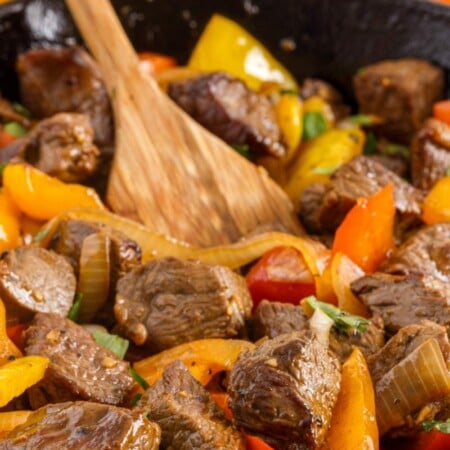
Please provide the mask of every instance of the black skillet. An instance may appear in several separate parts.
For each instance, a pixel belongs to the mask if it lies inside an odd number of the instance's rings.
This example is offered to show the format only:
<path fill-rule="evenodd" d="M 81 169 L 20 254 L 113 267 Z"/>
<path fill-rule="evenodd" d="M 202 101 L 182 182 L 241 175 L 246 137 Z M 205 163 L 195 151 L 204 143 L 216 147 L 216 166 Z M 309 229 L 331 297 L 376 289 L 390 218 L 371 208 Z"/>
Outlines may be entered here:
<path fill-rule="evenodd" d="M 421 0 L 199 0 L 113 0 L 125 27 L 138 51 L 151 50 L 173 55 L 182 63 L 186 60 L 203 27 L 213 12 L 220 12 L 238 21 L 267 45 L 272 52 L 300 79 L 309 76 L 317 76 L 329 80 L 349 94 L 352 74 L 365 64 L 382 59 L 415 56 L 431 60 L 449 71 L 450 67 L 450 9 L 444 5 Z M 27 48 L 46 45 L 71 44 L 79 39 L 62 0 L 21 0 L 0 7 L 0 88 L 6 97 L 16 96 L 16 82 L 13 70 L 16 55 Z M 280 43 L 286 38 L 296 43 L 296 49 L 289 52 L 282 50 Z"/>

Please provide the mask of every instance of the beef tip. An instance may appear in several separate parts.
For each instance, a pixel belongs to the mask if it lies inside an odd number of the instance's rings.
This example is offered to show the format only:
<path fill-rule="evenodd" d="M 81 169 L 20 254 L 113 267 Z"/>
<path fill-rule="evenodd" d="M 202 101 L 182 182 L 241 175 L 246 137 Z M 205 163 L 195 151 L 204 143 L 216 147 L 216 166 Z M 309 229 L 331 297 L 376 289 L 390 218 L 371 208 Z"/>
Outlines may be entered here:
<path fill-rule="evenodd" d="M 108 450 L 135 449 L 158 450 L 160 440 L 160 429 L 156 424 L 151 422 L 142 415 L 135 414 L 126 409 L 97 403 L 78 401 L 45 406 L 31 414 L 25 423 L 17 427 L 0 441 L 0 450 L 10 450 L 27 449 L 40 450 L 55 449 L 78 450 Z"/>
<path fill-rule="evenodd" d="M 355 75 L 354 80 L 355 95 L 362 114 L 375 114 L 384 118 L 385 122 L 379 128 L 380 133 L 384 136 L 391 139 L 395 142 L 409 144 L 414 132 L 418 130 L 424 120 L 431 115 L 433 103 L 442 98 L 444 86 L 444 75 L 442 70 L 426 61 L 418 59 L 408 58 L 394 61 L 390 60 L 382 61 L 368 66 Z"/>
<path fill-rule="evenodd" d="M 348 212 L 356 203 L 358 198 L 371 196 L 389 184 L 393 184 L 396 210 L 399 218 L 405 228 L 410 225 L 419 221 L 421 214 L 421 203 L 423 199 L 423 193 L 415 188 L 379 163 L 365 156 L 357 156 L 347 163 L 343 165 L 333 174 L 321 201 L 320 207 L 314 209 L 311 198 L 315 196 L 319 200 L 320 189 L 315 185 L 306 189 L 302 196 L 301 205 L 306 201 L 306 211 L 301 214 L 311 232 L 334 231 L 340 224 Z"/>
<path fill-rule="evenodd" d="M 242 428 L 248 433 L 258 435 L 277 449 L 319 449 L 329 427 L 333 407 L 339 394 L 341 377 L 339 363 L 332 353 L 308 332 L 295 333 L 283 334 L 273 339 L 263 341 L 253 351 L 241 353 L 231 372 L 228 388 L 233 419 L 237 428 Z"/>
<path fill-rule="evenodd" d="M 450 283 L 450 222 L 426 226 L 411 236 L 400 246 L 394 250 L 389 258 L 381 268 L 384 272 L 406 274 L 412 272 L 419 272 L 433 277 L 446 283 Z"/>
<path fill-rule="evenodd" d="M 31 407 L 37 408 L 49 403 L 56 403 L 64 401 L 84 400 L 117 405 L 122 404 L 133 385 L 133 380 L 128 369 L 128 363 L 120 359 L 111 351 L 96 343 L 90 332 L 68 319 L 52 314 L 38 313 L 24 334 L 25 350 L 26 355 L 40 355 L 49 358 L 50 362 L 43 380 L 28 390 Z"/>
<path fill-rule="evenodd" d="M 411 154 L 411 173 L 413 185 L 421 189 L 426 190 L 430 190 L 438 180 L 446 175 L 446 171 L 450 166 L 450 125 L 433 118 L 429 118 L 423 125 L 414 137 Z"/>
<path fill-rule="evenodd" d="M 420 323 L 409 325 L 400 329 L 398 333 L 394 335 L 382 349 L 375 354 L 368 358 L 368 363 L 375 389 L 375 395 L 385 385 L 385 381 L 390 375 L 390 371 L 405 358 L 426 341 L 433 338 L 438 342 L 444 358 L 448 362 L 450 354 L 450 346 L 446 328 L 427 320 L 420 321 Z M 390 432 L 390 436 L 410 436 L 416 434 L 420 429 L 420 425 L 423 421 L 432 419 L 441 415 L 450 405 L 450 397 L 422 405 L 410 416 L 404 418 L 405 425 Z"/>
<path fill-rule="evenodd" d="M 76 281 L 73 270 L 69 263 L 61 256 L 52 251 L 36 247 L 19 247 L 8 252 L 0 262 L 0 296 L 4 302 L 10 316 L 25 322 L 31 318 L 35 312 L 53 312 L 61 316 L 67 316 L 74 299 L 76 286 Z"/>
<path fill-rule="evenodd" d="M 26 137 L 21 140 L 20 153 L 25 160 L 40 170 L 65 182 L 74 183 L 83 182 L 96 171 L 99 161 L 100 151 L 93 143 L 93 131 L 87 116 L 73 113 L 60 113 L 38 123 Z"/>
<path fill-rule="evenodd" d="M 153 352 L 158 352 L 182 343 L 204 338 L 229 338 L 238 336 L 244 329 L 245 319 L 249 317 L 252 306 L 252 301 L 244 279 L 226 267 L 208 265 L 199 261 L 183 260 L 169 257 L 152 261 L 129 272 L 118 281 L 114 312 L 119 326 L 123 333 L 137 345 L 144 345 Z"/>
<path fill-rule="evenodd" d="M 305 100 L 311 97 L 315 96 L 319 97 L 329 104 L 331 108 L 336 121 L 342 119 L 350 114 L 350 107 L 344 103 L 343 98 L 339 91 L 330 84 L 322 80 L 318 79 L 307 78 L 303 82 L 299 90 L 299 94 L 302 99 Z"/>
<path fill-rule="evenodd" d="M 21 114 L 16 111 L 11 103 L 4 98 L 0 97 L 0 122 L 4 121 L 5 122 L 17 122 L 21 124 L 26 127 L 30 126 L 30 122 L 29 118 Z"/>
<path fill-rule="evenodd" d="M 378 272 L 358 279 L 351 284 L 352 291 L 370 310 L 374 314 L 379 315 L 383 318 L 386 331 L 392 335 L 405 326 L 418 323 L 423 319 L 429 319 L 448 328 L 450 324 L 450 285 L 434 277 L 414 272 L 407 274 L 390 274 Z"/>
<path fill-rule="evenodd" d="M 302 307 L 286 303 L 276 302 L 270 302 L 264 299 L 258 306 L 255 311 L 253 319 L 253 332 L 252 336 L 254 340 L 260 339 L 266 337 L 273 338 L 282 334 L 305 330 L 309 330 L 309 320 L 304 312 Z M 356 332 L 350 335 L 342 333 L 333 327 L 330 331 L 330 336 L 329 347 L 342 363 L 345 361 L 351 353 L 354 346 L 359 347 L 366 357 L 378 351 L 384 344 L 384 329 L 381 317 L 373 317 L 369 323 L 367 330 L 363 333 Z"/>
<path fill-rule="evenodd" d="M 60 49 L 50 48 L 32 49 L 19 56 L 17 62 L 17 70 L 19 77 L 22 101 L 36 118 L 46 118 L 60 112 L 76 112 L 87 115 L 90 119 L 95 135 L 95 142 L 100 146 L 107 146 L 113 143 L 113 126 L 112 113 L 107 91 L 103 83 L 102 77 L 95 61 L 80 47 L 58 48 Z"/>
<path fill-rule="evenodd" d="M 161 439 L 161 449 L 175 449 L 179 450 L 206 449 L 236 450 L 245 448 L 240 433 L 234 430 L 210 395 L 191 374 L 184 364 L 179 361 L 176 361 L 166 368 L 161 378 L 144 393 L 136 408 L 161 427 L 162 434 Z"/>
<path fill-rule="evenodd" d="M 270 102 L 266 97 L 255 92 L 246 87 L 245 83 L 221 71 L 191 79 L 170 83 L 168 94 L 177 104 L 202 125 L 231 145 L 239 144 L 249 146 L 250 150 L 256 153 L 266 153 L 279 157 L 283 156 L 287 150 L 281 143 L 281 133 L 277 123 L 274 110 Z"/>
<path fill-rule="evenodd" d="M 398 176 L 405 179 L 408 175 L 409 169 L 409 165 L 406 159 L 400 156 L 380 154 L 367 155 L 367 157 L 382 165 L 387 169 L 394 173 Z"/>
<path fill-rule="evenodd" d="M 259 304 L 255 311 L 252 326 L 252 336 L 255 341 L 267 336 L 271 339 L 282 334 L 309 329 L 308 320 L 308 316 L 304 313 L 303 308 L 292 304 L 262 300 Z"/>
<path fill-rule="evenodd" d="M 307 230 L 312 233 L 322 231 L 322 227 L 320 221 L 320 216 L 323 199 L 327 191 L 327 185 L 324 183 L 317 182 L 319 183 L 313 183 L 307 186 L 302 192 L 300 202 L 300 219 Z"/>

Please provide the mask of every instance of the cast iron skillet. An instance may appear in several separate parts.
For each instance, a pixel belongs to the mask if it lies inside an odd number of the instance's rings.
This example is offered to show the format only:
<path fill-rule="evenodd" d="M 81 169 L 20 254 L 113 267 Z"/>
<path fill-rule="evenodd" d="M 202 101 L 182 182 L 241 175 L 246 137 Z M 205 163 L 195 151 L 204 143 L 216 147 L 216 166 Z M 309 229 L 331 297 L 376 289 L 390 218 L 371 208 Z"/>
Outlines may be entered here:
<path fill-rule="evenodd" d="M 447 48 L 450 38 L 450 8 L 443 5 L 421 0 L 167 0 L 112 0 L 137 50 L 152 50 L 173 55 L 181 62 L 186 61 L 191 50 L 203 27 L 213 12 L 220 12 L 236 20 L 265 43 L 276 56 L 289 67 L 299 80 L 309 76 L 317 76 L 329 80 L 349 95 L 351 91 L 351 77 L 361 66 L 381 59 L 414 56 L 425 58 L 438 64 L 447 70 L 447 80 L 450 67 L 450 53 Z M 0 7 L 0 88 L 5 97 L 14 97 L 18 93 L 13 68 L 16 55 L 27 48 L 45 45 L 73 44 L 80 41 L 62 0 L 23 0 Z M 289 52 L 283 51 L 279 43 L 288 37 L 296 43 L 296 50 Z"/>

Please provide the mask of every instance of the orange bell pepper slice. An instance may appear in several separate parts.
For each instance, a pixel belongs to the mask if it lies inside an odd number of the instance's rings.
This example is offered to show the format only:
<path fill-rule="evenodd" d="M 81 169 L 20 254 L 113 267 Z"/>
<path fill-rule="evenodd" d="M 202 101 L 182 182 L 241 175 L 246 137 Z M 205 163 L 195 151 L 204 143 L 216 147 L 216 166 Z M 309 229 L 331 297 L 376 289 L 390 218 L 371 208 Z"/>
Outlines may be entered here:
<path fill-rule="evenodd" d="M 182 344 L 140 361 L 136 362 L 133 367 L 140 376 L 144 378 L 149 385 L 152 385 L 162 374 L 165 368 L 175 360 L 179 360 L 187 366 L 193 376 L 204 386 L 208 383 L 215 374 L 221 371 L 231 370 L 237 358 L 242 351 L 251 349 L 255 346 L 250 342 L 242 340 L 232 339 L 204 339 Z"/>
<path fill-rule="evenodd" d="M 0 149 L 7 146 L 8 145 L 15 140 L 16 140 L 16 137 L 11 135 L 0 127 Z"/>
<path fill-rule="evenodd" d="M 437 102 L 433 105 L 433 116 L 437 119 L 450 125 L 450 98 L 449 100 L 445 100 Z M 450 3 L 450 1 L 447 2 Z"/>
<path fill-rule="evenodd" d="M 23 355 L 20 351 L 10 339 L 8 336 L 6 326 L 6 311 L 5 307 L 3 303 L 0 298 L 0 366 L 10 361 L 12 357 L 15 358 L 19 358 Z"/>
<path fill-rule="evenodd" d="M 450 221 L 450 176 L 446 176 L 438 181 L 429 192 L 426 197 L 423 204 L 423 212 L 422 217 L 425 223 L 432 224 L 441 222 Z"/>
<path fill-rule="evenodd" d="M 20 230 L 20 212 L 8 194 L 5 190 L 1 190 L 0 193 L 0 253 L 8 249 L 14 248 L 19 245 L 21 241 Z"/>
<path fill-rule="evenodd" d="M 49 358 L 38 356 L 25 356 L 10 362 L 0 367 L 0 407 L 2 407 L 9 403 L 12 399 L 23 393 L 27 389 L 35 384 L 43 378 L 49 363 Z"/>
<path fill-rule="evenodd" d="M 333 254 L 340 252 L 344 253 L 356 264 L 367 273 L 373 272 L 385 258 L 388 252 L 394 247 L 393 232 L 394 228 L 395 206 L 392 185 L 389 185 L 367 199 L 359 199 L 357 203 L 348 213 L 336 232 L 333 247 Z"/>
<path fill-rule="evenodd" d="M 32 411 L 20 410 L 15 411 L 5 412 L 0 413 L 0 438 L 5 436 L 16 427 L 25 423 Z"/>
<path fill-rule="evenodd" d="M 245 433 L 243 433 L 246 443 L 246 450 L 273 450 L 273 447 L 272 447 L 266 443 L 261 439 L 255 436 L 249 435 Z"/>
<path fill-rule="evenodd" d="M 232 414 L 231 410 L 228 405 L 229 397 L 229 395 L 225 392 L 210 392 L 210 394 L 212 398 L 223 412 L 224 412 L 225 416 L 228 420 L 232 420 Z"/>
<path fill-rule="evenodd" d="M 24 346 L 23 347 L 24 341 L 23 343 L 22 333 L 27 327 L 27 325 L 23 324 L 16 324 L 18 325 L 9 326 L 6 328 L 6 332 L 8 337 L 19 349 L 23 350 Z"/>
<path fill-rule="evenodd" d="M 48 220 L 68 209 L 73 208 L 90 208 L 105 209 L 94 189 L 76 184 L 67 184 L 40 171 L 26 164 L 8 164 L 3 173 L 3 184 L 6 191 L 20 210 L 27 215 L 38 220 Z"/>
<path fill-rule="evenodd" d="M 157 53 L 151 52 L 138 52 L 139 64 L 140 68 L 149 75 L 153 76 L 154 74 L 162 72 L 177 65 L 177 63 L 175 59 L 171 57 Z"/>
<path fill-rule="evenodd" d="M 334 409 L 329 432 L 322 450 L 379 450 L 379 445 L 378 429 L 376 420 L 374 390 L 370 374 L 366 362 L 362 353 L 358 348 L 354 348 L 353 352 L 343 365 L 342 372 L 341 389 Z"/>

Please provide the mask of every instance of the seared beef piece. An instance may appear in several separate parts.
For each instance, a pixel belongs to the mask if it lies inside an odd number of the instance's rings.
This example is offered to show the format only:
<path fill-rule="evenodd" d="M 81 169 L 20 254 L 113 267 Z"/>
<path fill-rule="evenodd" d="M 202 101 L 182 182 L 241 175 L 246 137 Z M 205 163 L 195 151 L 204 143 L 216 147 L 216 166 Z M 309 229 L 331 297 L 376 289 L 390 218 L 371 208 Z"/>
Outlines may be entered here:
<path fill-rule="evenodd" d="M 444 282 L 450 283 L 450 222 L 426 226 L 411 236 L 400 246 L 393 251 L 389 258 L 380 269 L 386 272 L 393 273 L 407 274 L 411 272 L 418 272 L 435 277 L 435 278 Z"/>
<path fill-rule="evenodd" d="M 26 355 L 39 355 L 48 357 L 50 362 L 43 380 L 28 390 L 31 407 L 37 408 L 49 403 L 74 400 L 86 400 L 117 405 L 122 404 L 133 385 L 133 380 L 128 369 L 128 363 L 120 359 L 111 351 L 96 343 L 90 332 L 68 319 L 52 314 L 37 313 L 30 326 L 24 333 L 25 351 Z"/>
<path fill-rule="evenodd" d="M 429 118 L 423 125 L 414 138 L 412 147 L 411 158 L 411 169 L 412 181 L 415 186 L 421 189 L 428 190 L 432 188 L 436 181 L 445 176 L 447 168 L 450 168 L 450 125 L 433 118 Z"/>
<path fill-rule="evenodd" d="M 315 209 L 311 199 L 315 197 L 318 201 L 320 191 L 316 184 L 306 188 L 302 195 L 301 206 L 306 202 L 305 213 L 301 212 L 302 217 L 309 229 L 314 232 L 333 231 L 338 227 L 347 213 L 356 203 L 358 198 L 371 196 L 389 184 L 393 184 L 396 210 L 400 220 L 403 224 L 407 225 L 420 219 L 421 211 L 422 192 L 416 189 L 379 163 L 365 156 L 357 156 L 347 163 L 343 165 L 333 174 L 319 206 Z"/>
<path fill-rule="evenodd" d="M 394 335 L 380 351 L 368 358 L 368 362 L 376 394 L 390 376 L 390 371 L 405 358 L 411 354 L 417 348 L 428 340 L 434 338 L 438 342 L 444 358 L 448 362 L 450 354 L 450 346 L 446 328 L 428 320 L 424 320 L 416 324 L 409 325 L 400 329 L 398 333 Z M 450 396 L 430 403 L 421 405 L 412 415 L 405 417 L 405 425 L 390 431 L 389 436 L 412 436 L 422 429 L 420 425 L 423 421 L 441 417 L 450 407 Z"/>
<path fill-rule="evenodd" d="M 302 191 L 300 202 L 300 218 L 302 223 L 309 232 L 313 233 L 322 231 L 322 227 L 319 216 L 321 209 L 324 196 L 328 188 L 326 184 L 318 182 L 309 185 Z"/>
<path fill-rule="evenodd" d="M 27 128 L 30 124 L 30 120 L 26 117 L 18 113 L 14 108 L 10 102 L 5 99 L 0 97 L 0 122 L 9 122 L 13 121 L 21 124 Z"/>
<path fill-rule="evenodd" d="M 78 450 L 112 450 L 135 449 L 158 450 L 160 440 L 160 430 L 158 426 L 144 417 L 123 408 L 96 403 L 79 401 L 81 402 L 68 402 L 45 406 L 31 414 L 26 422 L 16 428 L 0 441 L 0 450 L 12 450 L 25 449 L 42 450 L 55 449 Z"/>
<path fill-rule="evenodd" d="M 277 449 L 319 449 L 329 427 L 333 407 L 339 394 L 341 377 L 339 363 L 332 353 L 308 332 L 294 332 L 263 341 L 252 351 L 241 353 L 231 372 L 228 388 L 233 419 L 237 428 L 242 428 L 247 432 L 261 437 Z"/>
<path fill-rule="evenodd" d="M 238 144 L 247 144 L 251 151 L 257 153 L 267 153 L 279 157 L 283 156 L 287 150 L 281 143 L 281 134 L 272 105 L 266 97 L 255 92 L 246 87 L 245 83 L 225 73 L 219 72 L 190 79 L 170 83 L 168 94 L 177 104 L 202 125 L 231 145 Z"/>
<path fill-rule="evenodd" d="M 0 260 L 0 296 L 4 302 L 11 317 L 15 317 L 24 322 L 32 318 L 34 312 L 53 312 L 61 316 L 66 316 L 73 302 L 76 286 L 76 281 L 73 270 L 69 263 L 61 256 L 52 251 L 36 247 L 20 247 L 7 252 L 4 258 Z"/>
<path fill-rule="evenodd" d="M 309 329 L 308 321 L 309 319 L 301 307 L 292 304 L 263 300 L 259 304 L 254 313 L 252 327 L 252 336 L 255 341 L 267 336 L 271 339 L 282 334 L 305 330 Z"/>
<path fill-rule="evenodd" d="M 406 177 L 409 171 L 409 165 L 406 159 L 399 156 L 393 156 L 381 154 L 375 154 L 373 155 L 368 155 L 367 157 L 372 160 L 384 166 L 384 167 L 397 175 L 402 178 Z"/>
<path fill-rule="evenodd" d="M 149 420 L 153 421 L 161 427 L 161 449 L 175 449 L 179 450 L 206 449 L 236 450 L 245 448 L 240 433 L 234 430 L 210 395 L 191 374 L 184 364 L 179 361 L 176 361 L 166 368 L 161 378 L 144 393 L 136 408 L 140 412 L 146 414 Z"/>
<path fill-rule="evenodd" d="M 76 273 L 78 273 L 79 265 L 79 260 L 83 241 L 87 236 L 101 231 L 108 235 L 111 240 L 111 261 L 112 265 L 111 282 L 111 286 L 115 291 L 115 285 L 118 279 L 127 272 L 141 263 L 142 252 L 140 247 L 136 242 L 119 232 L 108 228 L 103 225 L 79 220 L 68 219 L 61 222 L 56 233 L 55 238 L 52 243 L 52 247 L 56 252 L 65 256 L 73 266 Z"/>
<path fill-rule="evenodd" d="M 352 291 L 370 310 L 374 314 L 381 315 L 384 321 L 385 327 L 390 334 L 394 334 L 405 326 L 418 323 L 423 319 L 429 319 L 448 328 L 450 324 L 450 284 L 434 277 L 414 272 L 405 275 L 401 274 L 395 275 L 380 272 L 362 277 L 351 284 Z"/>
<path fill-rule="evenodd" d="M 158 352 L 182 343 L 204 338 L 235 338 L 244 328 L 246 318 L 250 316 L 252 301 L 244 279 L 226 267 L 208 265 L 199 261 L 183 260 L 169 257 L 152 261 L 129 272 L 120 279 L 117 285 L 116 301 L 114 311 L 121 332 L 138 345 L 145 345 L 151 352 Z"/>
<path fill-rule="evenodd" d="M 442 98 L 444 86 L 444 75 L 441 69 L 424 60 L 408 58 L 395 61 L 391 60 L 382 61 L 366 67 L 355 75 L 354 80 L 355 95 L 362 113 L 379 115 L 385 119 L 384 124 L 379 127 L 380 132 L 386 137 L 398 142 L 408 144 L 414 132 L 418 130 L 424 120 L 431 115 L 433 103 Z"/>
<path fill-rule="evenodd" d="M 65 182 L 74 183 L 82 182 L 96 171 L 99 161 L 100 151 L 93 143 L 93 130 L 86 115 L 72 113 L 60 113 L 38 123 L 26 137 L 20 140 L 20 156 L 40 170 Z"/>
<path fill-rule="evenodd" d="M 342 95 L 332 85 L 322 80 L 318 79 L 306 78 L 303 82 L 299 90 L 300 97 L 305 100 L 311 97 L 316 96 L 320 97 L 330 105 L 336 120 L 340 120 L 350 114 L 350 107 L 344 104 Z"/>
<path fill-rule="evenodd" d="M 112 113 L 107 91 L 105 87 L 99 70 L 93 59 L 80 47 L 31 49 L 18 57 L 17 64 L 22 99 L 25 105 L 36 118 L 45 118 L 60 112 L 77 112 L 89 116 L 95 135 L 95 142 L 100 146 L 111 145 L 113 141 L 113 126 Z"/>
<path fill-rule="evenodd" d="M 290 304 L 278 302 L 270 302 L 264 299 L 258 306 L 254 314 L 253 323 L 253 339 L 256 340 L 265 337 L 273 338 L 282 334 L 297 331 L 309 330 L 309 325 L 308 318 L 301 307 Z M 349 336 L 336 330 L 335 327 L 331 328 L 330 335 L 329 347 L 342 363 L 344 362 L 350 354 L 354 346 L 360 347 L 366 357 L 378 351 L 384 344 L 383 322 L 380 317 L 373 317 L 370 322 L 368 329 L 363 333 L 356 332 Z"/>

